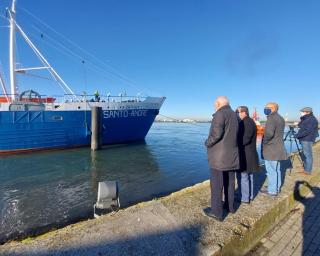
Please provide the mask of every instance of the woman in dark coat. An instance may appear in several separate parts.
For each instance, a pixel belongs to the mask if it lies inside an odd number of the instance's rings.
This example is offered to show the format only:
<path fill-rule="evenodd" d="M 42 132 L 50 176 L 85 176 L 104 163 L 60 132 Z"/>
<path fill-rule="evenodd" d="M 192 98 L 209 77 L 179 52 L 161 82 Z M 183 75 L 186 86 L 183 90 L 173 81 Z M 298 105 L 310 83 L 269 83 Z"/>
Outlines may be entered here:
<path fill-rule="evenodd" d="M 240 119 L 239 125 L 238 140 L 239 153 L 240 167 L 240 172 L 237 173 L 238 186 L 238 190 L 241 198 L 241 202 L 248 203 L 253 199 L 253 173 L 259 170 L 259 160 L 256 148 L 256 144 L 257 130 L 254 120 L 249 117 L 249 112 L 247 106 L 239 106 L 236 111 Z"/>

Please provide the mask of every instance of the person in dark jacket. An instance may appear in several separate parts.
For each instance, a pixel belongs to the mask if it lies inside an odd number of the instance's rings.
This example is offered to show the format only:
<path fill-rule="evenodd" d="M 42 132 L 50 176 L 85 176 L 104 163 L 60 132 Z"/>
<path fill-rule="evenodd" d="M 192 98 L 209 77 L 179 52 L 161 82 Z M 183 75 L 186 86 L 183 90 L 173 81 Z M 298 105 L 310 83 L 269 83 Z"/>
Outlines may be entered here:
<path fill-rule="evenodd" d="M 281 185 L 281 168 L 282 160 L 286 160 L 287 156 L 284 144 L 284 135 L 285 121 L 282 116 L 278 115 L 278 108 L 279 108 L 277 103 L 268 103 L 264 109 L 264 112 L 267 117 L 264 134 L 262 141 L 262 156 L 265 161 L 265 167 L 268 179 L 268 190 L 261 190 L 262 193 L 273 196 L 277 196 L 280 191 Z"/>
<path fill-rule="evenodd" d="M 205 214 L 222 222 L 223 216 L 222 191 L 224 187 L 225 200 L 224 204 L 228 211 L 232 213 L 234 212 L 234 202 L 235 170 L 239 170 L 239 156 L 237 143 L 238 123 L 236 113 L 230 108 L 229 101 L 225 96 L 219 96 L 215 102 L 215 107 L 216 111 L 213 117 L 208 138 L 205 143 L 206 147 L 207 147 L 208 159 L 211 170 L 211 176 L 210 180 L 211 190 L 211 210 L 207 211 L 205 209 Z"/>
<path fill-rule="evenodd" d="M 239 124 L 238 141 L 239 152 L 240 168 L 239 172 L 237 172 L 238 187 L 239 195 L 240 196 L 239 201 L 246 203 L 250 203 L 253 199 L 253 190 L 254 186 L 253 182 L 253 173 L 259 171 L 259 161 L 258 154 L 256 148 L 257 129 L 254 120 L 250 118 L 248 108 L 245 106 L 241 106 L 237 108 L 236 112 L 240 120 Z"/>
<path fill-rule="evenodd" d="M 313 161 L 312 146 L 316 139 L 319 135 L 318 130 L 318 122 L 316 118 L 314 117 L 313 113 L 312 108 L 308 107 L 306 107 L 300 110 L 301 114 L 301 120 L 298 125 L 299 129 L 298 133 L 295 135 L 296 137 L 300 142 L 302 146 L 304 157 L 304 169 L 303 174 L 310 175 L 312 171 L 313 163 Z"/>

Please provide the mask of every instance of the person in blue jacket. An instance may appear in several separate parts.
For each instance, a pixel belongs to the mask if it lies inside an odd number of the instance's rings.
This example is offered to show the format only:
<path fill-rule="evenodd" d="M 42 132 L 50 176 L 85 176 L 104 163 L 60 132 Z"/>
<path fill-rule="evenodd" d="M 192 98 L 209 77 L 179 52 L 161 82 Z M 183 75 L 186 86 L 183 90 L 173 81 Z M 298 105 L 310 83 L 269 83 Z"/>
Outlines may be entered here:
<path fill-rule="evenodd" d="M 314 115 L 313 116 L 313 111 L 311 107 L 305 107 L 300 110 L 301 114 L 300 120 L 301 118 L 301 120 L 298 125 L 299 129 L 298 133 L 295 135 L 296 137 L 300 142 L 301 143 L 304 155 L 304 170 L 302 173 L 306 175 L 310 175 L 312 171 L 313 161 L 312 146 L 319 135 L 318 130 L 318 122 Z"/>

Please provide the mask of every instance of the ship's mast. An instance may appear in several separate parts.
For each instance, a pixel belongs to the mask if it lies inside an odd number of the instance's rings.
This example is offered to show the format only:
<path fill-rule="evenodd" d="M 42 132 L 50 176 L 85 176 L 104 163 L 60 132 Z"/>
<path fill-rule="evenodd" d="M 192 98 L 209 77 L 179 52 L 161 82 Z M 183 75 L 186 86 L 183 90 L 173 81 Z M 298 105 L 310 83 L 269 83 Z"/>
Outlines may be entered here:
<path fill-rule="evenodd" d="M 16 0 L 12 0 L 12 3 L 11 10 L 8 10 L 10 22 L 10 28 L 9 47 L 9 59 L 10 79 L 10 84 L 12 101 L 14 101 L 16 98 L 16 86 L 15 67 L 15 23 L 14 19 L 16 10 L 15 8 Z"/>
<path fill-rule="evenodd" d="M 9 49 L 9 60 L 10 78 L 11 98 L 14 102 L 17 98 L 18 90 L 18 86 L 16 82 L 16 72 L 26 72 L 32 70 L 38 70 L 47 69 L 66 94 L 68 98 L 72 100 L 77 99 L 77 97 L 72 90 L 59 75 L 53 68 L 45 58 L 31 41 L 19 25 L 15 22 L 16 6 L 16 0 L 12 0 L 12 4 L 11 9 L 7 9 L 8 15 L 9 13 L 10 26 Z M 26 68 L 22 68 L 16 69 L 15 64 L 15 33 L 16 31 L 20 32 L 22 36 L 34 52 L 41 62 L 42 62 L 43 66 L 39 67 Z"/>

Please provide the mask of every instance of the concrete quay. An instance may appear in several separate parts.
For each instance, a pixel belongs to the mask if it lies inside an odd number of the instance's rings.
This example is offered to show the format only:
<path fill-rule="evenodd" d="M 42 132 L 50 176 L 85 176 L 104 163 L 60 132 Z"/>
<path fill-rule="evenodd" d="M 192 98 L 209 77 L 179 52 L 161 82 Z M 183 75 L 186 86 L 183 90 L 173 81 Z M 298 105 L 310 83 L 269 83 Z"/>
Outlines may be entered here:
<path fill-rule="evenodd" d="M 295 210 L 298 205 L 304 202 L 301 198 L 310 193 L 310 187 L 316 188 L 320 181 L 320 143 L 314 145 L 314 170 L 312 175 L 304 176 L 298 173 L 301 167 L 299 162 L 295 157 L 292 170 L 289 169 L 290 161 L 288 161 L 287 168 L 283 170 L 284 185 L 279 196 L 274 198 L 259 193 L 250 205 L 236 204 L 236 213 L 227 215 L 222 223 L 203 215 L 203 209 L 209 207 L 210 197 L 209 181 L 207 181 L 174 193 L 168 196 L 139 204 L 109 215 L 104 216 L 98 219 L 84 221 L 35 237 L 19 241 L 12 241 L 0 246 L 0 255 L 29 255 L 33 256 L 52 255 L 244 255 L 262 241 L 267 242 L 266 234 L 270 231 L 291 212 Z M 302 225 L 312 225 L 311 229 L 319 237 L 319 225 L 313 225 L 316 217 L 311 213 L 311 219 L 304 222 L 299 226 L 294 227 L 288 226 L 284 233 L 292 233 L 301 230 L 299 237 L 300 243 L 309 239 L 305 231 L 308 230 Z M 256 191 L 262 187 L 265 181 L 265 172 L 261 171 L 256 177 Z M 299 252 L 307 248 L 305 242 Z M 315 197 L 307 203 L 312 205 Z"/>
<path fill-rule="evenodd" d="M 302 255 L 307 256 L 316 256 L 320 255 L 320 182 L 317 185 L 313 186 L 310 193 L 298 203 L 296 207 L 285 217 L 279 222 L 277 226 L 261 239 L 258 245 L 246 256 L 271 256 L 275 255 L 298 256 Z"/>

